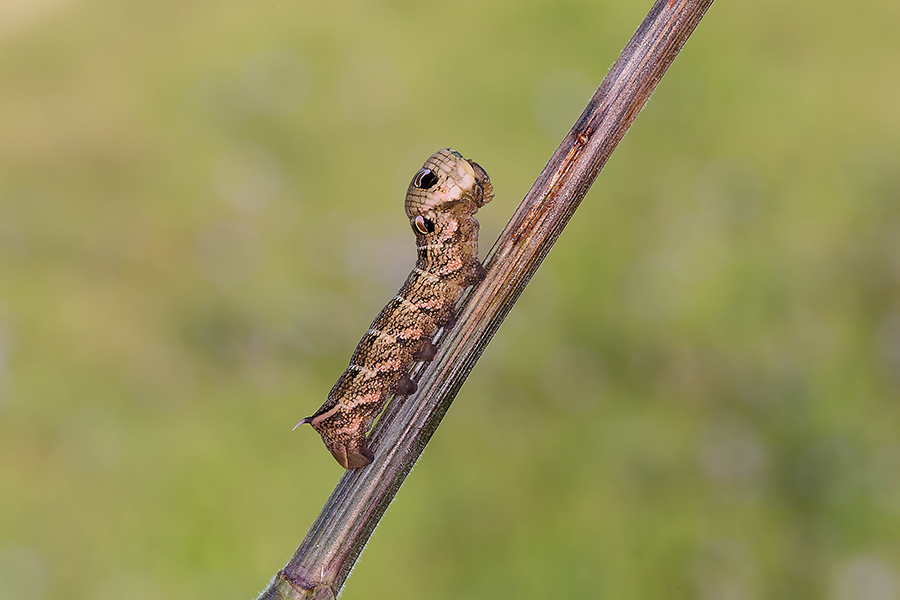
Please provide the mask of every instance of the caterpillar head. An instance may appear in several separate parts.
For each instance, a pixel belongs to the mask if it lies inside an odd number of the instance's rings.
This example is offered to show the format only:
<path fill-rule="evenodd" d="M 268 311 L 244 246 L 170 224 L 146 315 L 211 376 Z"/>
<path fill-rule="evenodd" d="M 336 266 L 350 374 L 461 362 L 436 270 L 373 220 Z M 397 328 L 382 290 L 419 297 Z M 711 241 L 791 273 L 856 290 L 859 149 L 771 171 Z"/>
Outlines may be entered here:
<path fill-rule="evenodd" d="M 473 161 L 465 159 L 462 155 L 449 147 L 437 152 L 428 159 L 414 177 L 407 192 L 405 207 L 407 215 L 411 220 L 430 212 L 455 212 L 473 214 L 482 206 L 492 199 L 492 188 L 489 177 L 482 167 Z"/>

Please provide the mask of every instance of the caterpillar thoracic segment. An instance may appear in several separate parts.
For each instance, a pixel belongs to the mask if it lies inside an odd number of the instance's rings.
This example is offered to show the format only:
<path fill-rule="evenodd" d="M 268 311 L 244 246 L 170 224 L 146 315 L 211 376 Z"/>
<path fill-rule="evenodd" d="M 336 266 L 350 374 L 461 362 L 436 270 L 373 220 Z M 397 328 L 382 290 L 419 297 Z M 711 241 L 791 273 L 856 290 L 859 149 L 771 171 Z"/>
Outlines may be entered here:
<path fill-rule="evenodd" d="M 366 443 L 366 434 L 391 395 L 407 395 L 416 391 L 416 383 L 410 379 L 408 372 L 414 361 L 432 359 L 437 351 L 431 340 L 440 327 L 453 327 L 455 321 L 454 306 L 465 288 L 481 281 L 485 273 L 477 257 L 478 223 L 472 215 L 492 198 L 492 189 L 488 175 L 477 163 L 466 159 L 453 149 L 445 148 L 431 156 L 413 178 L 406 195 L 405 208 L 417 241 L 418 256 L 415 267 L 398 293 L 377 316 L 355 350 L 347 370 L 342 374 L 317 412 L 297 423 L 311 423 L 337 461 L 346 469 L 360 468 L 372 462 L 374 456 Z"/>

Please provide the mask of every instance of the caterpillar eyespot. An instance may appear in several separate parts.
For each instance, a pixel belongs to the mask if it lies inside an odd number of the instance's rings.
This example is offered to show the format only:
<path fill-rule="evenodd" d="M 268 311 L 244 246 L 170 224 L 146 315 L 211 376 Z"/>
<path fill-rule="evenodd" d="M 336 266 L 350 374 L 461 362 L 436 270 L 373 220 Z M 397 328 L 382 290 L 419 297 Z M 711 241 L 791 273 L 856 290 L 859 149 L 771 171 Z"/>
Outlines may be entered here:
<path fill-rule="evenodd" d="M 408 395 L 415 392 L 417 385 L 408 375 L 413 362 L 433 359 L 437 351 L 432 339 L 439 328 L 451 328 L 456 322 L 454 307 L 464 289 L 481 281 L 486 273 L 477 258 L 477 239 L 479 226 L 473 215 L 493 197 L 490 179 L 482 167 L 450 148 L 445 148 L 432 155 L 415 175 L 407 191 L 405 209 L 416 237 L 417 259 L 415 267 L 398 293 L 377 316 L 353 353 L 349 366 L 336 382 L 324 404 L 313 415 L 302 420 L 295 427 L 308 422 L 320 434 L 326 446 L 338 462 L 346 469 L 362 468 L 372 462 L 374 455 L 366 443 L 366 434 L 391 395 Z"/>
<path fill-rule="evenodd" d="M 414 227 L 416 231 L 422 234 L 426 234 L 434 232 L 434 223 L 431 221 L 424 218 L 424 217 L 420 215 L 415 217 L 412 221 Z"/>
<path fill-rule="evenodd" d="M 424 189 L 429 189 L 435 185 L 438 181 L 438 177 L 428 168 L 423 168 L 418 172 L 414 178 L 413 183 L 417 188 Z"/>

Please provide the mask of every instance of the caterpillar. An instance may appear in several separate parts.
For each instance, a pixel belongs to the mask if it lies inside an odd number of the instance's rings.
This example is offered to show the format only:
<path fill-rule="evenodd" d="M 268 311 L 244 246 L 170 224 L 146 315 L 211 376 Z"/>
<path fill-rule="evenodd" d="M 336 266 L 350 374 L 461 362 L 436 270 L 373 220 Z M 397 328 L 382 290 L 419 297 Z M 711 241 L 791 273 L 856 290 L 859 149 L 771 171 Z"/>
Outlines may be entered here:
<path fill-rule="evenodd" d="M 408 375 L 413 362 L 433 359 L 437 350 L 432 341 L 437 329 L 454 327 L 455 319 L 454 306 L 465 289 L 483 280 L 485 272 L 477 257 L 477 241 L 479 226 L 473 215 L 493 197 L 490 179 L 482 167 L 450 148 L 445 148 L 432 155 L 412 179 L 406 195 L 405 210 L 416 238 L 417 258 L 415 266 L 396 296 L 383 308 L 359 343 L 346 369 L 331 389 L 325 402 L 312 416 L 302 419 L 295 428 L 308 422 L 321 436 L 323 441 L 336 460 L 346 469 L 361 468 L 371 463 L 375 456 L 366 443 L 366 434 L 391 395 L 409 395 L 416 391 L 417 385 Z"/>

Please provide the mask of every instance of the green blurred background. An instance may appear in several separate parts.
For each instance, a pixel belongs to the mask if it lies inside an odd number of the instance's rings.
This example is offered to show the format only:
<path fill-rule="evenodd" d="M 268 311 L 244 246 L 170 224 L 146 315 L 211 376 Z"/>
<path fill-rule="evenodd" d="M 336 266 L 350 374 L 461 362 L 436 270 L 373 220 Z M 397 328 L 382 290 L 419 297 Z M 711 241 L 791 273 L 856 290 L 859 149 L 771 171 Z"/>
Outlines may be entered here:
<path fill-rule="evenodd" d="M 368 323 L 405 278 L 415 256 L 401 201 L 410 177 L 434 150 L 450 145 L 481 163 L 492 176 L 497 198 L 479 214 L 484 253 L 649 9 L 651 1 L 292 2 L 80 0 L 2 0 L 0 18 L 0 599 L 250 599 L 288 559 L 342 472 L 311 430 L 290 428 L 320 405 Z M 641 598 L 895 600 L 900 597 L 900 273 L 900 5 L 895 1 L 719 2 L 701 23 L 474 372 L 372 540 L 345 588 L 344 598 Z"/>

